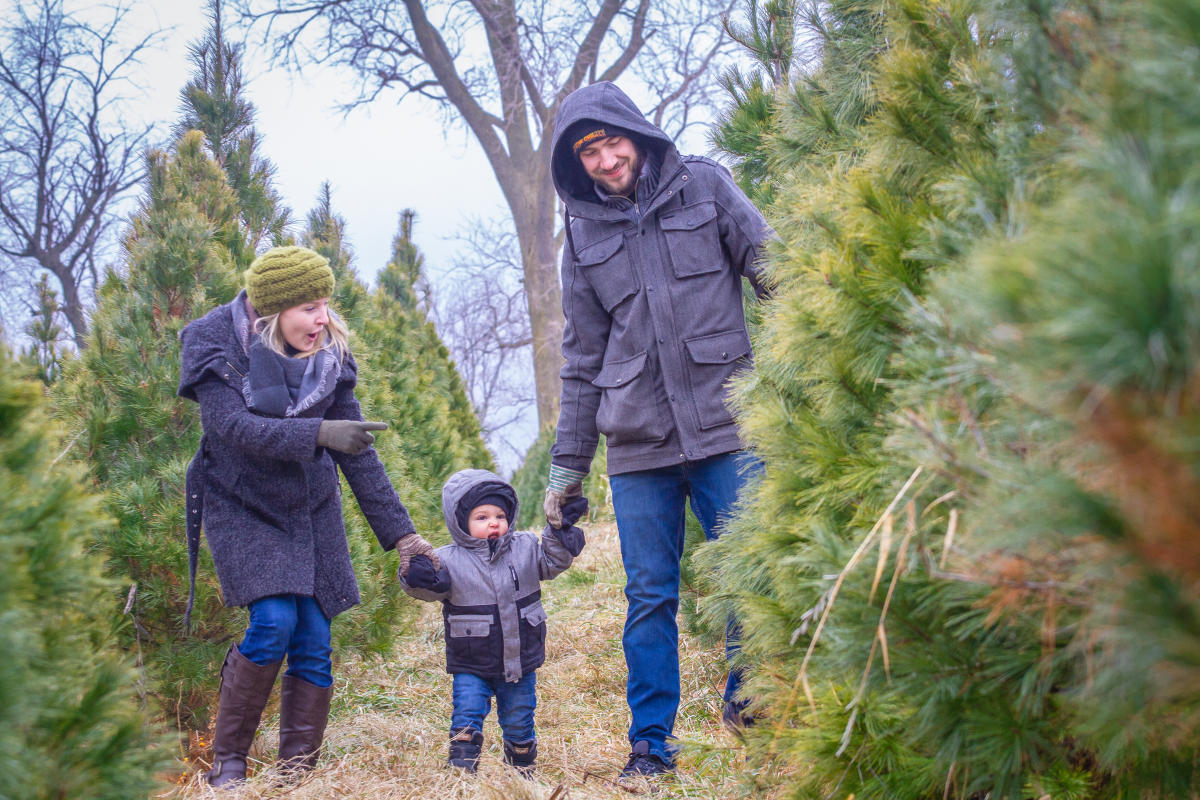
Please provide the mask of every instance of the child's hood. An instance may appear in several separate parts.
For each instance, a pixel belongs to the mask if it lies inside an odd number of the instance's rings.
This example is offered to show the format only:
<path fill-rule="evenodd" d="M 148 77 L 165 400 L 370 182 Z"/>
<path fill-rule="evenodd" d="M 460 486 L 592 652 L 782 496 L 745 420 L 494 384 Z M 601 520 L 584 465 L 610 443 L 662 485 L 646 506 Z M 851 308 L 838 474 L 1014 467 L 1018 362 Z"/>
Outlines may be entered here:
<path fill-rule="evenodd" d="M 519 512 L 517 496 L 515 490 L 499 476 L 489 471 L 480 469 L 466 469 L 455 473 L 445 483 L 442 493 L 442 504 L 444 519 L 455 544 L 469 547 L 486 546 L 486 540 L 472 538 L 468 531 L 462 528 L 457 521 L 456 510 L 461 499 L 477 486 L 487 485 L 490 492 L 498 493 L 510 498 L 513 510 L 512 518 L 509 522 L 509 536 L 515 529 L 517 516 Z"/>

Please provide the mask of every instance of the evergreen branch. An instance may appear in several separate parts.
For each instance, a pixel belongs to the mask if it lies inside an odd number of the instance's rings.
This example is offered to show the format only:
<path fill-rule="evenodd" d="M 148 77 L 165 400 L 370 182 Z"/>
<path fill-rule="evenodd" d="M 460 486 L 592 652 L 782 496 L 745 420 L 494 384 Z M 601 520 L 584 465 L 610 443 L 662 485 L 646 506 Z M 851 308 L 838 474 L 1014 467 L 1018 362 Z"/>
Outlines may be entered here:
<path fill-rule="evenodd" d="M 918 466 L 888 506 L 838 575 L 816 630 L 811 639 L 799 671 L 793 683 L 783 712 L 779 716 L 768 753 L 772 758 L 776 753 L 776 746 L 782 735 L 784 722 L 793 711 L 798 690 L 803 687 L 811 708 L 815 709 L 816 703 L 807 680 L 807 669 L 818 641 L 830 614 L 837 595 L 848 574 L 857 564 L 871 544 L 879 530 L 915 481 L 923 471 L 923 467 Z"/>

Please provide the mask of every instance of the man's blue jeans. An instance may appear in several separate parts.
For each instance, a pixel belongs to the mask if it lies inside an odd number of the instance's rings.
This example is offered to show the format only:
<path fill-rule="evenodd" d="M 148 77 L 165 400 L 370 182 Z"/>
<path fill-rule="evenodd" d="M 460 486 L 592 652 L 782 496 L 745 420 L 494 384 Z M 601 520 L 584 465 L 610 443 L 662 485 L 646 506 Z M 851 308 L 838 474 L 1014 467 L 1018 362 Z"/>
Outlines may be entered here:
<path fill-rule="evenodd" d="M 250 661 L 260 666 L 281 661 L 286 655 L 288 663 L 287 674 L 323 688 L 332 685 L 331 639 L 330 620 L 326 618 L 314 598 L 300 595 L 277 595 L 261 598 L 249 604 L 250 624 L 238 649 Z"/>
<path fill-rule="evenodd" d="M 484 719 L 490 711 L 492 696 L 496 697 L 497 717 L 505 740 L 515 743 L 525 743 L 535 739 L 534 714 L 536 707 L 536 672 L 529 672 L 516 682 L 506 682 L 502 679 L 489 680 L 469 673 L 457 673 L 453 675 L 453 708 L 451 726 L 451 733 L 467 728 L 481 733 Z"/>
<path fill-rule="evenodd" d="M 609 478 L 627 582 L 625 592 L 628 603 L 623 645 L 628 670 L 627 699 L 632 714 L 629 742 L 648 741 L 651 752 L 669 763 L 674 759 L 666 740 L 671 737 L 680 698 L 677 613 L 679 601 L 680 563 L 683 554 L 685 530 L 685 502 L 689 501 L 708 541 L 718 538 L 744 484 L 762 469 L 761 461 L 748 453 L 741 451 L 663 468 L 614 475 Z M 726 656 L 737 650 L 737 627 L 731 620 L 726 632 Z M 732 670 L 726 687 L 725 700 L 732 700 L 740 682 L 740 674 Z"/>

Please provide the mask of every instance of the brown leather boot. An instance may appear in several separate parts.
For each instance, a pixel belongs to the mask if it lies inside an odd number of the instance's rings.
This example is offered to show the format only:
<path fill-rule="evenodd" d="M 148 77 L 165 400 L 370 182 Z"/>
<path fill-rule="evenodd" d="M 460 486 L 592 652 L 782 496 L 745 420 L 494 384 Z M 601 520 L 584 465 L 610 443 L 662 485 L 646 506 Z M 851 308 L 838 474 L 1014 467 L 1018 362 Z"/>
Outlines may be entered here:
<path fill-rule="evenodd" d="M 215 787 L 231 787 L 246 780 L 246 759 L 265 706 L 282 662 L 259 666 L 244 657 L 234 644 L 228 652 L 221 670 L 221 684 L 214 738 L 214 756 L 212 769 L 207 774 L 208 783 Z"/>
<path fill-rule="evenodd" d="M 305 772 L 314 769 L 319 755 L 328 718 L 333 690 L 333 686 L 323 688 L 302 679 L 285 674 L 282 681 L 278 765 L 280 770 L 287 772 Z"/>

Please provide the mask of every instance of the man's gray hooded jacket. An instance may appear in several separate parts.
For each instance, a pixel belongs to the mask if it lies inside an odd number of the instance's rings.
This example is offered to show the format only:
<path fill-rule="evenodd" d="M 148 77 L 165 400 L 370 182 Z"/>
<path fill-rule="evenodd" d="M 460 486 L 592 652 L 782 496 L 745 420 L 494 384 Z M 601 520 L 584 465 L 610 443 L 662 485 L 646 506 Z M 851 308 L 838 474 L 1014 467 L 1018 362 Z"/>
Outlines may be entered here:
<path fill-rule="evenodd" d="M 514 525 L 518 509 L 516 491 L 498 476 L 486 470 L 470 469 L 457 472 L 447 480 L 442 493 L 443 515 L 454 542 L 435 551 L 450 582 L 450 591 L 441 592 L 409 585 L 404 576 L 399 576 L 405 592 L 419 600 L 442 601 L 448 673 L 470 673 L 485 678 L 514 682 L 545 663 L 546 614 L 541 603 L 540 581 L 554 578 L 569 567 L 574 558 L 563 543 L 547 529 L 540 540 L 535 533 L 510 530 L 498 540 L 493 552 L 487 540 L 474 538 L 459 524 L 456 513 L 460 500 L 475 487 L 483 485 L 511 499 Z"/>
<path fill-rule="evenodd" d="M 668 135 L 645 119 L 631 100 L 614 84 L 603 82 L 583 87 L 565 98 L 555 123 L 551 174 L 570 220 L 562 265 L 564 330 L 561 408 L 552 456 L 555 464 L 587 472 L 601 432 L 606 435 L 610 475 L 677 464 L 741 449 L 739 433 L 725 402 L 728 378 L 751 363 L 752 351 L 743 312 L 742 277 L 748 278 L 761 295 L 756 263 L 770 231 L 763 217 L 722 166 L 706 158 L 680 155 Z M 580 119 L 631 131 L 659 172 L 640 182 L 636 203 L 620 197 L 602 197 L 578 160 L 565 133 Z"/>

